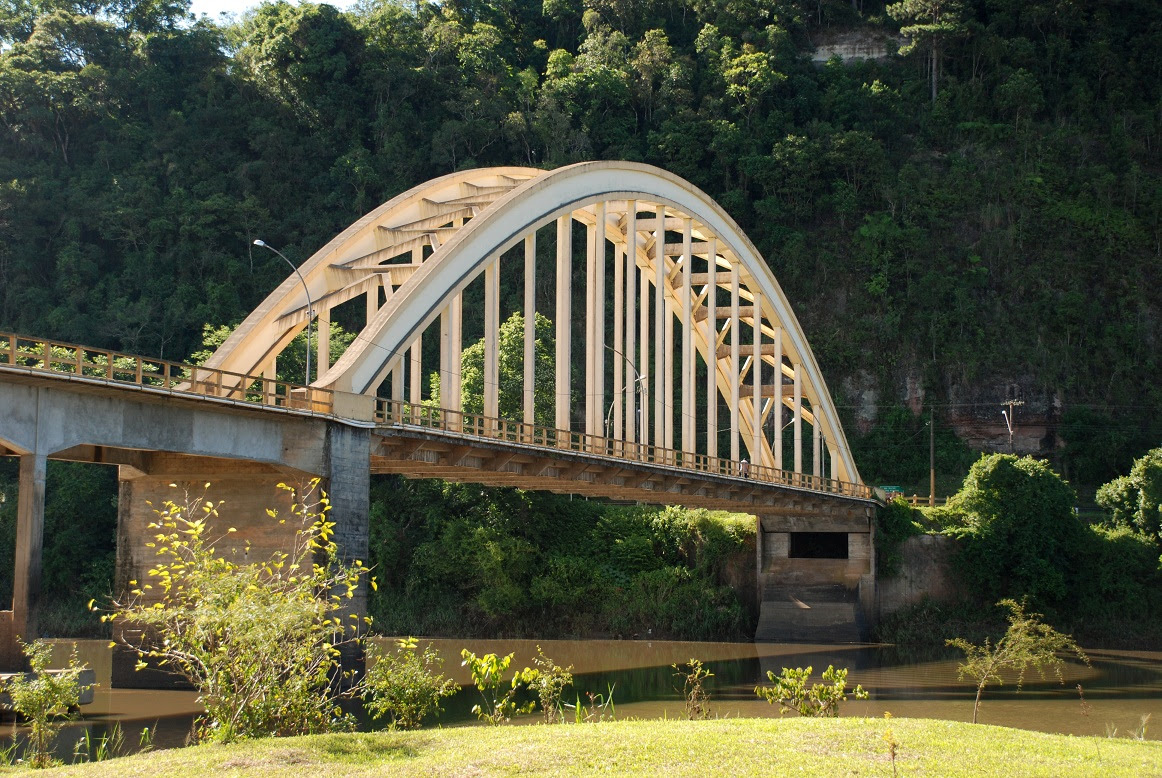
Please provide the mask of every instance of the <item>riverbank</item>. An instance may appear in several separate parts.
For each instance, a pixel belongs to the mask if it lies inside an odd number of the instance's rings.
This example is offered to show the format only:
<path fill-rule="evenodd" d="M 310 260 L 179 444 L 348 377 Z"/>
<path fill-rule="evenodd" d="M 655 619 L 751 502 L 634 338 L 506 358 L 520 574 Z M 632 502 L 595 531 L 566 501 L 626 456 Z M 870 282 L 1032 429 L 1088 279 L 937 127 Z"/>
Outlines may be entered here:
<path fill-rule="evenodd" d="M 239 775 L 398 775 L 585 774 L 601 772 L 679 775 L 765 775 L 790 773 L 816 775 L 893 775 L 893 766 L 885 736 L 889 729 L 898 745 L 895 766 L 900 774 L 954 776 L 1002 775 L 1015 776 L 1142 776 L 1162 774 L 1162 743 L 1124 739 L 1051 735 L 999 727 L 933 720 L 846 718 L 827 720 L 788 718 L 784 719 L 726 719 L 703 721 L 620 721 L 589 725 L 484 727 L 477 726 L 402 732 L 361 733 L 252 741 L 225 746 L 210 745 L 148 753 L 109 762 L 60 768 L 44 775 L 94 776 L 115 773 L 121 778 L 140 776 L 203 776 L 208 773 Z"/>

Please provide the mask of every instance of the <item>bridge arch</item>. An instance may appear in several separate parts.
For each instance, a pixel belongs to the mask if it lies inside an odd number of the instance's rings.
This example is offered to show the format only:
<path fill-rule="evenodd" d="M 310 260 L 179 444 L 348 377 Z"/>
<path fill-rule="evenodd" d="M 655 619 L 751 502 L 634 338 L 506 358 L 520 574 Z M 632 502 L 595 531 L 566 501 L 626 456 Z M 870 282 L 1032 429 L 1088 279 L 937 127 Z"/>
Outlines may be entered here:
<path fill-rule="evenodd" d="M 605 420 L 611 416 L 613 438 L 715 457 L 722 437 L 733 461 L 748 455 L 754 464 L 803 474 L 808 458 L 812 475 L 861 482 L 824 379 L 790 305 L 765 261 L 733 219 L 699 188 L 661 169 L 636 163 L 603 161 L 577 164 L 549 172 L 528 168 L 492 168 L 451 174 L 413 188 L 367 214 L 333 239 L 300 267 L 314 302 L 309 310 L 299 277 L 292 275 L 259 306 L 212 357 L 206 365 L 243 374 L 273 373 L 277 355 L 314 315 L 328 323 L 332 308 L 363 295 L 366 299 L 366 324 L 343 356 L 330 366 L 325 326 L 319 347 L 320 374 L 313 385 L 359 394 L 375 394 L 387 380 L 393 400 L 419 402 L 423 366 L 420 340 L 428 327 L 440 320 L 441 405 L 458 411 L 463 289 L 483 275 L 485 288 L 485 416 L 496 416 L 500 257 L 524 245 L 526 346 L 525 421 L 531 421 L 531 279 L 536 277 L 537 231 L 556 222 L 556 309 L 543 312 L 556 322 L 555 426 L 569 430 L 574 424 L 570 366 L 576 362 L 572 343 L 573 223 L 583 224 L 587 235 L 583 355 L 585 433 L 608 436 Z"/>

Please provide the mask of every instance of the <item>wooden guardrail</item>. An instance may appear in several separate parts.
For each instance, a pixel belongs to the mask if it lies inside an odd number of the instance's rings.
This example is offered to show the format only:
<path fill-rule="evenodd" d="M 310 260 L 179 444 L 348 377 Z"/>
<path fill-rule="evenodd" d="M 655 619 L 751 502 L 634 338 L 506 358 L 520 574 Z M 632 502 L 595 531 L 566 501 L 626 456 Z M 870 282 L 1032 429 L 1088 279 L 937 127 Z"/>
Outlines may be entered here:
<path fill-rule="evenodd" d="M 334 396 L 330 390 L 304 386 L 262 377 L 93 348 L 86 346 L 0 332 L 0 368 L 9 367 L 61 376 L 78 377 L 111 383 L 207 397 L 212 397 L 321 414 L 333 414 Z"/>
<path fill-rule="evenodd" d="M 867 499 L 873 498 L 872 489 L 865 485 L 784 470 L 716 457 L 547 427 L 382 398 L 377 398 L 375 420 L 378 424 L 419 427 L 544 448 L 586 453 L 636 462 L 660 465 L 716 475 L 743 477 L 762 482 Z"/>

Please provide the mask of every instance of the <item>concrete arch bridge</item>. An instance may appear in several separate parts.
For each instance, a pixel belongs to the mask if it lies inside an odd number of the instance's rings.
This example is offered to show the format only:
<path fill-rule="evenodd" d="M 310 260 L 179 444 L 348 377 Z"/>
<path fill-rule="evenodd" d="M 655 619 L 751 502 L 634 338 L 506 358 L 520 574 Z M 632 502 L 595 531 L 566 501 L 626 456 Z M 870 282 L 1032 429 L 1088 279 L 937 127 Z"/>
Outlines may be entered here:
<path fill-rule="evenodd" d="M 758 583 L 778 600 L 788 584 L 835 586 L 866 597 L 871 590 L 873 493 L 861 481 L 822 375 L 789 304 L 765 261 L 729 215 L 696 187 L 658 168 L 626 162 L 593 162 L 558 169 L 494 168 L 453 173 L 407 191 L 359 219 L 303 263 L 235 331 L 203 366 L 182 365 L 13 335 L 0 336 L 0 402 L 20 411 L 0 416 L 0 452 L 21 457 L 17 576 L 11 631 L 34 635 L 46 459 L 102 461 L 121 466 L 118 577 L 134 578 L 151 562 L 144 547 L 145 501 L 164 499 L 175 480 L 211 480 L 218 498 L 260 515 L 275 493 L 255 487 L 303 474 L 327 478 L 344 554 L 366 555 L 368 480 L 373 471 L 565 492 L 608 498 L 746 511 L 759 516 Z M 276 376 L 279 357 L 312 320 L 317 321 L 316 367 L 308 385 L 291 385 Z M 521 315 L 519 379 L 502 386 L 501 323 L 513 312 Z M 465 335 L 483 340 L 482 388 L 464 393 Z M 331 364 L 330 321 L 358 330 L 350 346 Z M 555 335 L 548 359 L 538 358 L 536 315 L 551 319 Z M 238 526 L 259 552 L 280 542 L 269 528 Z M 425 394 L 425 377 L 439 375 Z"/>

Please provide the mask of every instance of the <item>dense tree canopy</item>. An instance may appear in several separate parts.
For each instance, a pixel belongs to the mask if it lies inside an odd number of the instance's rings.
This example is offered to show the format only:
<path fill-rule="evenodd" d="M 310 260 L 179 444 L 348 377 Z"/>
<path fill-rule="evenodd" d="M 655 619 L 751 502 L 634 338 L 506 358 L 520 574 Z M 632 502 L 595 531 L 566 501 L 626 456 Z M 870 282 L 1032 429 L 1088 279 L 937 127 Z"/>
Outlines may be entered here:
<path fill-rule="evenodd" d="M 1042 0 L 918 0 L 899 3 L 793 0 L 730 3 L 692 0 L 459 0 L 437 4 L 366 0 L 348 14 L 323 5 L 268 2 L 229 26 L 191 18 L 183 0 L 0 0 L 0 327 L 179 359 L 196 349 L 203 325 L 238 322 L 286 273 L 276 255 L 252 253 L 251 240 L 261 236 L 299 261 L 368 209 L 414 184 L 457 168 L 516 163 L 553 167 L 583 159 L 622 158 L 655 163 L 693 181 L 721 202 L 753 237 L 792 300 L 840 406 L 850 410 L 869 389 L 891 406 L 917 381 L 930 401 L 970 407 L 1015 383 L 1048 410 L 1075 414 L 1064 428 L 1072 479 L 1097 484 L 1125 469 L 1158 436 L 1162 204 L 1158 149 L 1162 141 L 1162 6 L 1152 0 L 1127 0 L 1116 5 Z M 847 35 L 887 41 L 885 59 L 811 63 L 812 48 Z M 907 483 L 925 474 L 920 468 L 883 476 Z M 896 424 L 872 407 L 870 426 Z M 857 453 L 876 450 L 856 439 Z"/>

